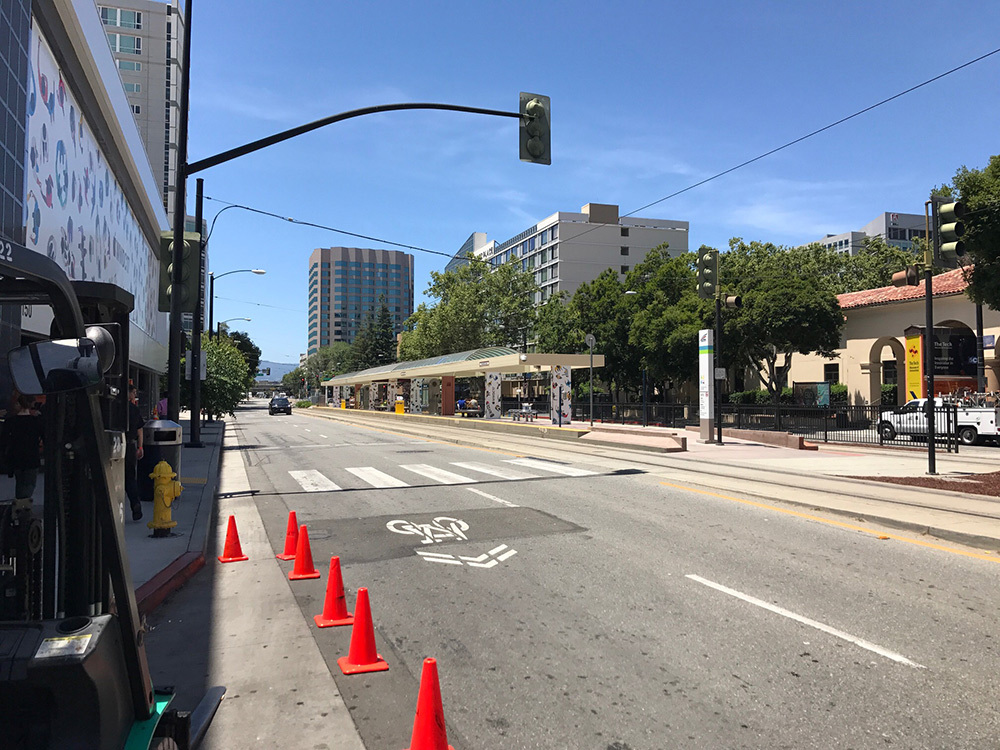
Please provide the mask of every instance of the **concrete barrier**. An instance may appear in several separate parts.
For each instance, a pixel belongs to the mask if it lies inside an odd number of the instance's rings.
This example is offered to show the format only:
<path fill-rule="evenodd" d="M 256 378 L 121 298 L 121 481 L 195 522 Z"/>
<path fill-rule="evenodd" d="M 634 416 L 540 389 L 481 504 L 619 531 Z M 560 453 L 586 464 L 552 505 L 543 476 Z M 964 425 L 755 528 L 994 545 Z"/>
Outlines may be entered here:
<path fill-rule="evenodd" d="M 818 450 L 818 445 L 806 441 L 804 437 L 785 432 L 728 428 L 723 428 L 723 437 L 729 437 L 798 450 Z M 697 433 L 701 429 L 697 426 L 689 426 L 685 429 Z"/>

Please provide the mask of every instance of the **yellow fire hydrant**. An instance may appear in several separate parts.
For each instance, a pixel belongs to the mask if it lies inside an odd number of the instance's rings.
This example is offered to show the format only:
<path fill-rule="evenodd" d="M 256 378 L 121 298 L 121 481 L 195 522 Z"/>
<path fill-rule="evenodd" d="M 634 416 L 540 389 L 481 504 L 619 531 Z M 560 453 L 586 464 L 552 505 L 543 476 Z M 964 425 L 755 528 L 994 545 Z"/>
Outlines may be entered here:
<path fill-rule="evenodd" d="M 171 520 L 171 507 L 173 500 L 181 494 L 183 488 L 180 482 L 173 480 L 177 476 L 166 461 L 160 461 L 148 476 L 154 480 L 153 505 L 153 520 L 148 523 L 147 527 L 153 530 L 153 536 L 169 536 L 169 529 L 176 526 L 178 522 Z"/>

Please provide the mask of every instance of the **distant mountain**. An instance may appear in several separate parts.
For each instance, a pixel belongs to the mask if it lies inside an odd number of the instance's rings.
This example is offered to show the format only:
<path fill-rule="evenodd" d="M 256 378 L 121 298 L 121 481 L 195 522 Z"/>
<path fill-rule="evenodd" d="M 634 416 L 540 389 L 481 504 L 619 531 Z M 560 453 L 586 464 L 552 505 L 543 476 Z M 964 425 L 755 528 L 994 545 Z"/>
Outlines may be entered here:
<path fill-rule="evenodd" d="M 270 369 L 270 374 L 256 377 L 258 381 L 280 381 L 284 375 L 292 371 L 298 367 L 298 364 L 279 363 L 261 360 L 259 368 L 262 371 Z"/>

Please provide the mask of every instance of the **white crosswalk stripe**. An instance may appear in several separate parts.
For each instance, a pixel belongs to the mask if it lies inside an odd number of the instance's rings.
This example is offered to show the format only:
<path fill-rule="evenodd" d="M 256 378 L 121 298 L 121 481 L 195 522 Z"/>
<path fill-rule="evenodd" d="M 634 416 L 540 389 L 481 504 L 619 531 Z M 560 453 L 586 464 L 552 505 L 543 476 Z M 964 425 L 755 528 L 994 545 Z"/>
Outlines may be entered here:
<path fill-rule="evenodd" d="M 415 464 L 413 465 L 401 465 L 401 468 L 408 470 L 443 484 L 453 484 L 476 483 L 477 480 L 425 464 Z"/>
<path fill-rule="evenodd" d="M 542 470 L 575 477 L 595 475 L 597 472 L 592 471 L 554 462 L 528 458 L 506 459 L 505 463 L 510 463 L 529 468 Z"/>
<path fill-rule="evenodd" d="M 522 472 L 504 467 L 498 467 L 476 462 L 451 462 L 452 465 L 475 472 L 478 472 L 503 479 L 512 480 L 518 480 L 539 478 L 539 475 Z"/>
<path fill-rule="evenodd" d="M 292 470 L 288 472 L 302 488 L 305 492 L 327 492 L 340 490 L 341 488 L 317 470 Z"/>
<path fill-rule="evenodd" d="M 372 467 L 347 467 L 347 471 L 373 487 L 380 488 L 406 487 L 411 485 L 403 481 Z"/>

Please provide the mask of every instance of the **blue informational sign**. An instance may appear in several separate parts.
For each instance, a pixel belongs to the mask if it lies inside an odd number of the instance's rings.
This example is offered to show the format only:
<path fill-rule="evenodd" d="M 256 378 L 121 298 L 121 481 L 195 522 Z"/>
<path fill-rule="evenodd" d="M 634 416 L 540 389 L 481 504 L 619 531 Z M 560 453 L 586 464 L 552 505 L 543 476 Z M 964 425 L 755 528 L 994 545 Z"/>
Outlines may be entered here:
<path fill-rule="evenodd" d="M 992 334 L 988 335 L 983 335 L 983 349 L 995 349 L 995 335 Z"/>

